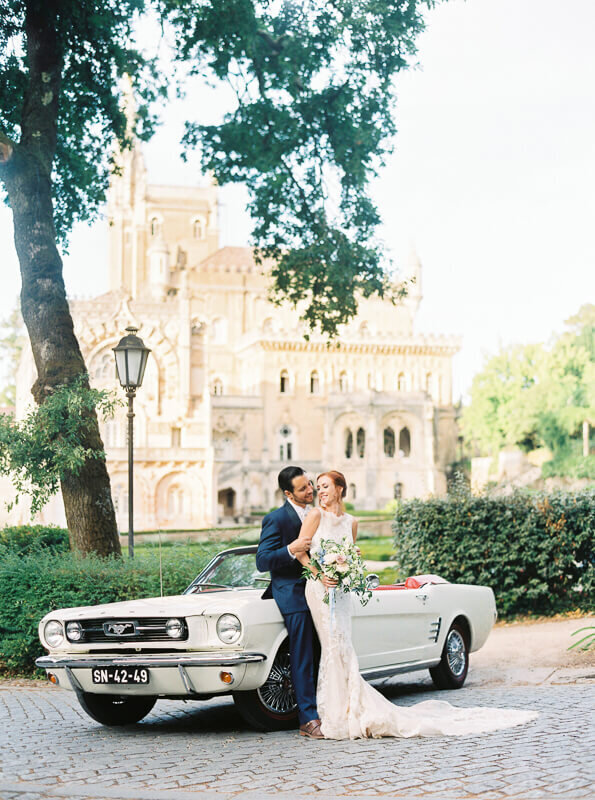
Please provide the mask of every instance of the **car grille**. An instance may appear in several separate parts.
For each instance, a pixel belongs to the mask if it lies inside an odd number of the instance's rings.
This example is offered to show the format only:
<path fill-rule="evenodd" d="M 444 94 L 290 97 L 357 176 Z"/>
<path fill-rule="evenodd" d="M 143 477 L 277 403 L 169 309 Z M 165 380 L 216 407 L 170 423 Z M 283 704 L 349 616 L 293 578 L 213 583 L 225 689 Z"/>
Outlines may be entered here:
<path fill-rule="evenodd" d="M 121 619 L 105 619 L 70 620 L 80 624 L 83 630 L 82 638 L 77 640 L 72 639 L 67 635 L 68 640 L 74 643 L 143 642 L 166 641 L 171 642 L 188 640 L 188 628 L 185 620 L 180 618 L 183 628 L 182 636 L 174 639 L 166 633 L 166 623 L 172 617 L 159 617 L 157 618 Z M 65 626 L 67 629 L 68 621 Z"/>

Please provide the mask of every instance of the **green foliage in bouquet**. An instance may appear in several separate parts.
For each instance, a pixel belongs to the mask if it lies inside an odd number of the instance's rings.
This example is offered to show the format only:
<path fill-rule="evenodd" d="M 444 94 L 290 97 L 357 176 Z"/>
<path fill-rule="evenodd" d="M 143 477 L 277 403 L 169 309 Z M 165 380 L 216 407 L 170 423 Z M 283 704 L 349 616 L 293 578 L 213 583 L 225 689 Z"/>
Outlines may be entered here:
<path fill-rule="evenodd" d="M 323 575 L 338 582 L 337 590 L 344 592 L 352 592 L 358 595 L 361 603 L 365 605 L 371 597 L 371 592 L 366 583 L 365 566 L 357 548 L 353 543 L 345 542 L 341 543 L 329 539 L 321 541 L 320 545 L 310 553 L 310 566 L 304 566 L 303 575 L 306 579 L 322 580 Z M 324 598 L 325 603 L 329 604 L 329 593 L 327 592 Z"/>
<path fill-rule="evenodd" d="M 499 615 L 506 617 L 521 614 L 548 615 L 575 609 L 593 611 L 595 594 L 595 489 L 575 493 L 533 494 L 518 492 L 508 497 L 472 495 L 462 486 L 449 497 L 406 501 L 398 507 L 393 525 L 397 558 L 403 572 L 412 574 L 433 572 L 452 582 L 486 585 L 494 589 Z"/>

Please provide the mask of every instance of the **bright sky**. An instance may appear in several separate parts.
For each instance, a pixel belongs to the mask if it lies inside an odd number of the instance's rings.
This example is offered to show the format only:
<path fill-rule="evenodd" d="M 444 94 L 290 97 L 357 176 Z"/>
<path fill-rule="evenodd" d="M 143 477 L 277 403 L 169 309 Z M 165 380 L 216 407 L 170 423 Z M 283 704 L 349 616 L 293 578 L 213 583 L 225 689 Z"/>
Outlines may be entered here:
<path fill-rule="evenodd" d="M 450 0 L 427 13 L 427 29 L 418 42 L 420 69 L 399 75 L 395 152 L 372 189 L 385 223 L 382 236 L 398 264 L 415 245 L 423 264 L 423 300 L 418 318 L 417 331 L 462 335 L 464 347 L 454 362 L 455 398 L 468 391 L 474 373 L 480 369 L 485 355 L 508 343 L 547 340 L 583 303 L 595 301 L 595 58 L 592 37 L 595 26 L 595 2 L 585 0 Z M 166 122 L 145 152 L 151 182 L 188 183 L 195 173 L 179 160 L 177 142 L 185 115 L 193 119 L 214 113 L 215 96 L 202 94 L 168 109 Z M 70 295 L 93 295 L 107 288 L 106 223 L 100 222 L 93 227 L 74 231 L 70 255 L 65 258 L 65 279 Z M 4 289 L 0 297 L 0 318 L 7 317 L 19 291 L 18 265 L 12 242 L 10 211 L 0 210 Z M 223 189 L 223 244 L 243 245 L 248 239 L 251 224 L 244 211 L 246 196 L 240 188 Z"/>

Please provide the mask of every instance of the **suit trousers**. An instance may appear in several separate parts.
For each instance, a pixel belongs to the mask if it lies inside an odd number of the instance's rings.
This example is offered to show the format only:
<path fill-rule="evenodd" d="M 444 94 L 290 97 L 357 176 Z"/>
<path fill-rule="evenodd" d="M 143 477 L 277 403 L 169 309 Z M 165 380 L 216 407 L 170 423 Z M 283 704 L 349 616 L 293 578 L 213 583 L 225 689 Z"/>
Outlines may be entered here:
<path fill-rule="evenodd" d="M 298 714 L 300 725 L 318 717 L 316 702 L 316 685 L 319 660 L 319 642 L 309 610 L 283 615 L 289 639 L 291 673 L 298 709 Z"/>

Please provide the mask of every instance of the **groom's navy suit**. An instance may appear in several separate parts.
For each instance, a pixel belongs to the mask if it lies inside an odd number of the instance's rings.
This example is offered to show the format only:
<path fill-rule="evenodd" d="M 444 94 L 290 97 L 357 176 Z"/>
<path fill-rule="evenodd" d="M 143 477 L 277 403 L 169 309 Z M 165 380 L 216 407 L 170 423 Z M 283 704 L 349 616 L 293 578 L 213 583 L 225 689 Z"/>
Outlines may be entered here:
<path fill-rule="evenodd" d="M 298 560 L 290 555 L 287 546 L 298 537 L 301 526 L 300 518 L 288 501 L 282 506 L 264 517 L 256 559 L 257 568 L 262 572 L 271 572 L 271 582 L 262 598 L 274 598 L 284 619 L 289 639 L 292 678 L 298 709 L 299 723 L 303 724 L 318 717 L 316 705 L 316 683 L 318 642 L 312 619 L 305 598 L 305 580 L 301 577 L 302 566 Z"/>

